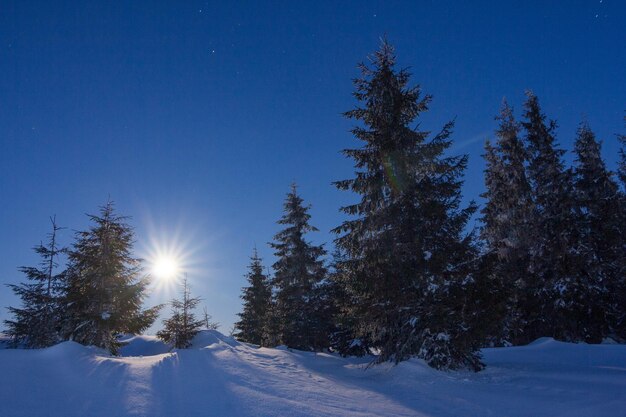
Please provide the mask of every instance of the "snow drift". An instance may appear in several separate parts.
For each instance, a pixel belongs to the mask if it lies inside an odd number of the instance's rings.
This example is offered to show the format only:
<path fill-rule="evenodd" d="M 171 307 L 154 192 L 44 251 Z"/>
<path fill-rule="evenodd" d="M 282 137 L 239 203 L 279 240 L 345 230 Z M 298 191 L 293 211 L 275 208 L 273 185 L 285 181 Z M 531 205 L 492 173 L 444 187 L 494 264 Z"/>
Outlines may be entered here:
<path fill-rule="evenodd" d="M 68 342 L 43 350 L 0 350 L 0 394 L 0 417 L 37 416 L 63 417 L 78 416 L 446 416 L 626 416 L 626 345 L 573 345 L 543 338 L 528 346 L 483 350 L 487 369 L 479 373 L 434 371 L 418 360 L 404 362 L 397 366 L 383 365 L 364 369 L 370 359 L 343 358 L 330 354 L 259 348 L 236 341 L 215 331 L 203 331 L 196 337 L 191 349 L 169 352 L 167 347 L 152 336 L 129 337 L 120 357 L 111 357 L 101 350 Z"/>

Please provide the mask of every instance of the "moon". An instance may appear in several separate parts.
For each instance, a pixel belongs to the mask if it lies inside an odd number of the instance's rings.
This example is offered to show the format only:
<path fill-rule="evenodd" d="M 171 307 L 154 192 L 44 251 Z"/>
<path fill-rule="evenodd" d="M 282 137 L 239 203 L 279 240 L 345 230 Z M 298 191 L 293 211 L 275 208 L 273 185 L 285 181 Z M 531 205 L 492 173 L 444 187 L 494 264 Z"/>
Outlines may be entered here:
<path fill-rule="evenodd" d="M 178 274 L 179 270 L 178 262 L 174 259 L 169 257 L 162 257 L 157 259 L 153 266 L 152 270 L 152 274 L 156 277 L 161 280 L 168 280 L 174 278 Z"/>

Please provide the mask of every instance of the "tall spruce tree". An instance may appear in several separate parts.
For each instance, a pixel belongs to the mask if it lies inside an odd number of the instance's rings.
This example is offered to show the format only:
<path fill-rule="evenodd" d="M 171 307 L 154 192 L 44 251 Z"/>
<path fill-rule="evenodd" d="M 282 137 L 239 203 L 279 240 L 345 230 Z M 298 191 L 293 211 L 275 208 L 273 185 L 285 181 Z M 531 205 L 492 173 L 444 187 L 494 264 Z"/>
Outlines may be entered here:
<path fill-rule="evenodd" d="M 64 337 L 86 345 L 93 345 L 107 349 L 116 355 L 121 345 L 116 336 L 121 333 L 139 333 L 149 327 L 157 317 L 161 306 L 142 310 L 142 304 L 146 296 L 146 289 L 149 283 L 148 277 L 141 277 L 141 260 L 132 256 L 133 236 L 132 228 L 125 223 L 126 217 L 118 216 L 114 211 L 114 205 L 110 201 L 100 209 L 100 215 L 88 215 L 93 224 L 87 231 L 78 231 L 73 248 L 69 253 L 69 264 L 66 287 Z"/>
<path fill-rule="evenodd" d="M 249 286 L 242 289 L 243 311 L 237 315 L 241 318 L 235 325 L 236 331 L 234 335 L 238 340 L 263 346 L 267 343 L 264 337 L 264 329 L 266 328 L 271 301 L 272 292 L 268 277 L 263 272 L 262 262 L 255 247 L 246 276 Z"/>
<path fill-rule="evenodd" d="M 344 154 L 355 160 L 356 178 L 335 182 L 339 189 L 352 191 L 360 196 L 360 202 L 341 208 L 352 217 L 334 230 L 339 236 L 335 241 L 347 257 L 340 268 L 345 275 L 342 281 L 355 310 L 351 315 L 360 318 L 353 335 L 368 341 L 380 352 L 378 361 L 399 361 L 415 356 L 425 359 L 432 366 L 438 368 L 481 367 L 477 349 L 482 341 L 476 333 L 474 304 L 465 304 L 465 291 L 472 285 L 477 255 L 472 234 L 466 234 L 465 227 L 476 208 L 473 203 L 468 207 L 460 209 L 462 178 L 468 157 L 444 157 L 449 146 L 452 123 L 448 123 L 432 140 L 427 141 L 428 132 L 411 127 L 419 115 L 428 109 L 431 96 L 421 97 L 419 87 L 408 87 L 410 75 L 406 70 L 396 71 L 394 49 L 386 40 L 381 46 L 372 58 L 373 68 L 360 64 L 362 77 L 355 80 L 355 96 L 362 105 L 346 113 L 347 117 L 363 123 L 352 130 L 355 137 L 364 142 L 364 148 L 344 150 Z"/>
<path fill-rule="evenodd" d="M 163 321 L 164 328 L 157 332 L 157 336 L 166 343 L 171 344 L 172 348 L 183 349 L 190 347 L 192 340 L 205 324 L 205 320 L 197 320 L 193 311 L 202 300 L 196 297 L 191 297 L 190 289 L 185 275 L 182 286 L 182 299 L 173 299 L 170 303 L 172 310 L 171 317 Z"/>
<path fill-rule="evenodd" d="M 619 297 L 624 279 L 624 269 L 626 254 L 625 239 L 623 233 L 623 225 L 626 220 L 623 216 L 618 186 L 607 169 L 601 156 L 600 145 L 588 125 L 584 122 L 578 130 L 575 146 L 576 159 L 575 172 L 575 183 L 577 206 L 580 210 L 577 228 L 580 234 L 579 251 L 584 260 L 584 268 L 575 289 L 569 291 L 570 331 L 584 341 L 597 343 L 610 334 L 614 336 L 624 311 L 624 300 Z"/>
<path fill-rule="evenodd" d="M 22 304 L 21 308 L 9 307 L 9 311 L 13 316 L 13 320 L 4 320 L 12 347 L 41 348 L 53 345 L 59 341 L 59 329 L 61 317 L 61 306 L 62 284 L 64 280 L 65 271 L 57 272 L 59 257 L 65 250 L 58 245 L 57 232 L 62 229 L 56 225 L 55 217 L 51 217 L 52 230 L 48 235 L 48 241 L 46 245 L 42 243 L 33 249 L 40 256 L 41 261 L 38 267 L 21 267 L 20 271 L 26 275 L 28 282 L 17 285 L 8 285 L 21 300 Z"/>
<path fill-rule="evenodd" d="M 535 205 L 535 215 L 533 230 L 535 237 L 530 259 L 530 270 L 525 309 L 528 324 L 524 334 L 527 342 L 542 336 L 551 336 L 568 341 L 581 340 L 567 329 L 568 315 L 568 292 L 573 286 L 581 273 L 581 261 L 576 252 L 576 236 L 572 172 L 564 167 L 562 159 L 564 151 L 558 148 L 555 135 L 556 122 L 547 120 L 540 107 L 537 97 L 531 92 L 527 92 L 523 124 L 528 158 L 528 168 L 527 173 L 531 186 L 533 201 Z"/>
<path fill-rule="evenodd" d="M 323 246 L 315 246 L 305 239 L 306 234 L 318 230 L 309 224 L 310 214 L 308 213 L 310 206 L 303 206 L 303 199 L 298 195 L 295 183 L 288 194 L 284 204 L 284 213 L 278 223 L 286 227 L 274 236 L 274 240 L 270 245 L 274 249 L 277 260 L 273 265 L 274 277 L 272 282 L 275 287 L 275 304 L 273 313 L 278 325 L 277 339 L 283 344 L 293 348 L 305 350 L 319 350 L 329 346 L 319 331 L 320 298 L 315 296 L 316 288 L 325 278 L 326 270 L 322 258 L 326 253 Z"/>
<path fill-rule="evenodd" d="M 486 161 L 485 178 L 486 191 L 481 195 L 486 201 L 481 211 L 483 227 L 481 231 L 481 236 L 486 245 L 488 252 L 485 257 L 494 257 L 492 272 L 493 279 L 500 282 L 496 287 L 501 289 L 498 303 L 492 307 L 494 316 L 502 318 L 500 331 L 491 337 L 491 342 L 497 345 L 511 343 L 516 344 L 523 340 L 523 331 L 526 326 L 525 317 L 521 308 L 525 302 L 526 290 L 529 273 L 529 255 L 533 240 L 533 224 L 534 212 L 530 189 L 525 170 L 526 153 L 522 142 L 519 137 L 520 126 L 514 119 L 511 107 L 504 101 L 499 117 L 499 127 L 496 132 L 497 140 L 494 145 L 487 141 L 485 157 Z"/>

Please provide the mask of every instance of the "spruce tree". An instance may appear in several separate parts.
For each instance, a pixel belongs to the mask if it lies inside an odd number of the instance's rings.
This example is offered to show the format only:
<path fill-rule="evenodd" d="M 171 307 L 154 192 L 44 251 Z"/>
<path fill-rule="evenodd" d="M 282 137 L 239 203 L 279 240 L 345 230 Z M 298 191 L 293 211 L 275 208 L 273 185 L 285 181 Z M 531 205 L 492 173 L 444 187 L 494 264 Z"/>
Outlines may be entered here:
<path fill-rule="evenodd" d="M 64 271 L 57 272 L 59 257 L 65 250 L 58 245 L 57 234 L 61 228 L 57 226 L 55 218 L 51 216 L 52 230 L 48 235 L 48 241 L 46 245 L 42 243 L 33 249 L 40 256 L 41 260 L 39 267 L 21 267 L 20 271 L 24 273 L 29 282 L 16 285 L 8 285 L 21 300 L 22 304 L 21 308 L 9 307 L 9 311 L 13 316 L 13 320 L 4 320 L 7 327 L 7 334 L 10 338 L 10 345 L 14 347 L 41 348 L 51 346 L 59 341 L 59 329 L 61 317 L 61 307 L 62 283 L 64 279 Z"/>
<path fill-rule="evenodd" d="M 329 346 L 319 332 L 319 298 L 315 297 L 315 288 L 325 279 L 326 271 L 322 258 L 325 254 L 324 246 L 315 246 L 306 240 L 306 233 L 317 231 L 317 229 L 309 224 L 310 216 L 309 212 L 310 206 L 304 206 L 303 199 L 298 195 L 295 183 L 288 194 L 284 204 L 284 213 L 278 223 L 285 228 L 275 235 L 274 240 L 270 245 L 274 249 L 277 260 L 273 265 L 274 273 L 273 283 L 276 292 L 273 314 L 278 326 L 278 335 L 275 335 L 279 342 L 289 347 L 304 350 L 319 350 Z"/>
<path fill-rule="evenodd" d="M 483 227 L 481 231 L 481 236 L 489 252 L 483 256 L 493 257 L 492 279 L 500 282 L 496 287 L 502 289 L 497 305 L 492 307 L 494 316 L 501 317 L 502 328 L 496 334 L 491 336 L 491 342 L 497 345 L 512 343 L 516 344 L 523 340 L 522 333 L 526 326 L 524 314 L 521 307 L 528 302 L 525 298 L 529 274 L 529 256 L 533 241 L 533 223 L 534 213 L 530 187 L 525 172 L 526 153 L 522 142 L 519 137 L 520 126 L 514 119 L 511 107 L 504 101 L 499 118 L 499 127 L 496 132 L 497 140 L 494 145 L 487 141 L 485 156 L 486 162 L 485 179 L 486 191 L 481 195 L 486 201 L 481 211 Z"/>
<path fill-rule="evenodd" d="M 151 326 L 156 318 L 161 306 L 142 310 L 142 304 L 146 296 L 146 290 L 149 283 L 147 276 L 141 277 L 141 260 L 132 256 L 133 240 L 133 230 L 126 222 L 126 217 L 118 216 L 114 211 L 114 206 L 111 201 L 100 209 L 100 215 L 88 215 L 93 224 L 88 230 L 76 232 L 76 241 L 68 255 L 69 263 L 66 287 L 64 337 L 86 345 L 92 345 L 107 349 L 116 355 L 121 345 L 116 336 L 122 333 L 139 333 Z"/>
<path fill-rule="evenodd" d="M 618 186 L 607 169 L 601 155 L 600 144 L 586 122 L 578 130 L 575 146 L 576 159 L 575 172 L 575 183 L 577 206 L 580 210 L 577 228 L 580 234 L 579 251 L 584 260 L 584 273 L 580 278 L 574 291 L 569 291 L 570 295 L 569 303 L 571 332 L 586 342 L 598 343 L 606 336 L 615 334 L 624 311 L 624 300 L 619 298 L 620 290 L 623 285 L 626 250 L 623 225 L 626 220 L 623 216 Z"/>
<path fill-rule="evenodd" d="M 347 117 L 363 123 L 352 130 L 355 137 L 365 143 L 363 148 L 344 150 L 344 154 L 355 161 L 355 178 L 336 182 L 338 189 L 352 191 L 360 196 L 360 202 L 341 208 L 352 217 L 334 230 L 339 236 L 335 241 L 347 257 L 340 268 L 345 276 L 342 281 L 355 309 L 350 316 L 359 318 L 354 333 L 355 338 L 370 341 L 379 352 L 378 361 L 399 361 L 415 356 L 425 359 L 433 367 L 444 369 L 463 367 L 481 369 L 477 348 L 482 343 L 476 332 L 474 305 L 465 305 L 465 290 L 472 285 L 477 256 L 472 234 L 466 234 L 465 226 L 477 207 L 473 204 L 461 209 L 461 178 L 467 163 L 467 156 L 443 156 L 452 143 L 449 138 L 453 124 L 447 123 L 440 133 L 427 141 L 428 133 L 412 127 L 419 115 L 427 110 L 431 96 L 421 96 L 420 87 L 408 87 L 410 75 L 406 70 L 396 71 L 394 50 L 391 45 L 384 41 L 372 58 L 373 68 L 361 64 L 362 77 L 355 81 L 356 91 L 354 95 L 361 105 L 346 113 Z"/>
<path fill-rule="evenodd" d="M 527 174 L 530 183 L 535 210 L 533 229 L 535 235 L 534 244 L 531 250 L 529 282 L 527 288 L 525 311 L 528 324 L 524 333 L 527 342 L 542 336 L 551 336 L 568 341 L 580 340 L 567 329 L 568 315 L 568 291 L 573 288 L 581 272 L 581 262 L 576 252 L 576 237 L 572 172 L 565 169 L 562 159 L 564 151 L 558 148 L 555 135 L 556 122 L 547 120 L 540 107 L 537 97 L 531 92 L 527 92 L 523 124 L 528 158 Z"/>
<path fill-rule="evenodd" d="M 157 332 L 157 336 L 166 343 L 177 349 L 184 349 L 190 347 L 192 341 L 195 336 L 206 323 L 204 320 L 196 320 L 194 310 L 202 299 L 195 297 L 191 297 L 190 290 L 185 276 L 182 286 L 182 299 L 173 299 L 170 303 L 172 311 L 171 317 L 163 321 L 164 328 Z"/>
<path fill-rule="evenodd" d="M 238 340 L 263 346 L 265 341 L 263 336 L 267 323 L 272 293 L 268 278 L 263 272 L 262 262 L 255 247 L 246 276 L 249 286 L 242 289 L 243 311 L 239 314 L 240 320 L 235 324 L 236 332 L 234 336 Z"/>

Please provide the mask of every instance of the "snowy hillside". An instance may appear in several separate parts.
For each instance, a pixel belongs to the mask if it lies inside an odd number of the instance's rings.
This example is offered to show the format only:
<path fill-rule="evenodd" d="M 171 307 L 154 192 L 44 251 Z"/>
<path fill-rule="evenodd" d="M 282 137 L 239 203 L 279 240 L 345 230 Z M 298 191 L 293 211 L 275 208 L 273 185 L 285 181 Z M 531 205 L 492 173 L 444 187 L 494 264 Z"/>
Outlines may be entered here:
<path fill-rule="evenodd" d="M 574 345 L 543 338 L 528 346 L 483 350 L 487 369 L 479 373 L 445 373 L 432 370 L 419 361 L 413 360 L 395 366 L 386 365 L 365 369 L 368 359 L 346 359 L 332 355 L 273 349 L 258 348 L 240 343 L 215 331 L 205 331 L 197 336 L 191 349 L 170 353 L 158 340 L 148 336 L 130 337 L 121 357 L 111 357 L 99 350 L 68 342 L 44 350 L 0 350 L 0 394 L 0 417 L 47 416 L 58 417 L 87 416 L 455 416 L 626 416 L 626 345 Z"/>

